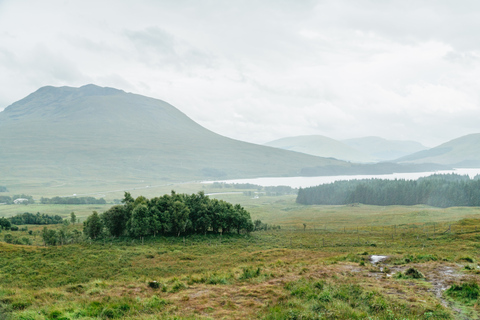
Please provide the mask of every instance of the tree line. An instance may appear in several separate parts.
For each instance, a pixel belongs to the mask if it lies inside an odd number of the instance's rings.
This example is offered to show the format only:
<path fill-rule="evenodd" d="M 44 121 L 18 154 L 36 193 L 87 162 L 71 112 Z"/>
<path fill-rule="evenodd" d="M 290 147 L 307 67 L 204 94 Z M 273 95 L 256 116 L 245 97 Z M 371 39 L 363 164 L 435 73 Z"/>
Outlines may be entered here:
<path fill-rule="evenodd" d="M 32 225 L 37 225 L 58 224 L 63 223 L 63 219 L 59 215 L 55 215 L 41 214 L 38 212 L 34 214 L 26 212 L 22 214 L 18 214 L 7 219 L 12 223 L 10 224 L 19 225 L 23 225 L 27 224 Z"/>
<path fill-rule="evenodd" d="M 90 204 L 106 204 L 106 202 L 104 198 L 97 199 L 93 197 L 61 197 L 55 196 L 57 197 L 50 198 L 46 198 L 42 197 L 40 200 L 41 205 L 42 204 L 71 204 L 75 205 Z"/>
<path fill-rule="evenodd" d="M 222 182 L 213 182 L 211 187 L 218 188 L 222 188 L 245 189 L 256 189 L 258 192 L 263 191 L 268 196 L 276 196 L 293 194 L 297 194 L 298 189 L 287 186 L 266 186 L 264 187 L 259 185 L 248 183 L 236 183 L 230 184 Z M 245 193 L 249 195 L 255 194 L 255 191 L 246 191 Z"/>
<path fill-rule="evenodd" d="M 188 234 L 224 233 L 233 232 L 241 233 L 253 231 L 255 227 L 248 212 L 238 204 L 234 205 L 221 200 L 211 199 L 202 192 L 190 195 L 184 194 L 178 194 L 173 191 L 169 194 L 150 199 L 140 196 L 135 199 L 126 191 L 121 205 L 116 205 L 101 214 L 93 212 L 84 223 L 84 233 L 93 239 L 106 235 L 118 237 L 122 236 L 139 237 L 161 235 L 171 235 L 178 236 Z"/>
<path fill-rule="evenodd" d="M 416 180 L 402 180 L 368 179 L 362 180 L 340 181 L 308 188 L 302 188 L 299 190 L 296 202 L 302 204 L 311 205 L 315 204 L 322 205 L 338 205 L 355 203 L 359 203 L 373 205 L 412 205 L 423 204 L 442 208 L 454 206 L 480 206 L 480 177 L 478 176 L 471 180 L 468 176 L 453 174 L 442 175 L 436 174 L 434 175 Z"/>

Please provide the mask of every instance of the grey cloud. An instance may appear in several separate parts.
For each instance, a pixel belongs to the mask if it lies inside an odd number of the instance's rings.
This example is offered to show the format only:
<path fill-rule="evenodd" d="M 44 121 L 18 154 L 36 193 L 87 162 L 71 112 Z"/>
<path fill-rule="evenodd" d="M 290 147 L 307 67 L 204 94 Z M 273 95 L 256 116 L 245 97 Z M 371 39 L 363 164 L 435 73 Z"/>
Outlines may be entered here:
<path fill-rule="evenodd" d="M 138 55 L 145 63 L 165 67 L 174 66 L 178 69 L 187 70 L 189 66 L 212 68 L 213 64 L 213 56 L 191 46 L 187 41 L 179 39 L 159 27 L 150 27 L 143 30 L 129 30 L 125 31 L 125 35 L 134 46 Z"/>
<path fill-rule="evenodd" d="M 388 1 L 366 0 L 347 0 L 335 1 L 321 1 L 315 11 L 315 20 L 312 24 L 322 27 L 345 28 L 355 31 L 370 32 L 387 38 L 406 43 L 413 43 L 432 40 L 448 43 L 462 51 L 476 50 L 480 49 L 480 36 L 477 31 L 480 27 L 480 3 L 476 1 L 406 1 L 400 0 Z"/>

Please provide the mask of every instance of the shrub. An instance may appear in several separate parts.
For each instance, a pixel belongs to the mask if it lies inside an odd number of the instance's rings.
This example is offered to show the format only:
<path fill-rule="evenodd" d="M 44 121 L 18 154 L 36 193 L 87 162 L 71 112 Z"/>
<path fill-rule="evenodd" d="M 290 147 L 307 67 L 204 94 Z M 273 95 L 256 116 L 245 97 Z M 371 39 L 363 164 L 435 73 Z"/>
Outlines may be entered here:
<path fill-rule="evenodd" d="M 401 279 L 423 279 L 424 277 L 424 276 L 421 272 L 416 269 L 412 267 L 408 268 L 403 274 L 401 272 L 397 273 L 396 278 Z"/>
<path fill-rule="evenodd" d="M 261 269 L 262 268 L 258 267 L 256 269 L 249 267 L 245 267 L 244 269 L 243 267 L 243 272 L 239 279 L 241 280 L 245 280 L 257 277 L 261 274 Z"/>
<path fill-rule="evenodd" d="M 472 281 L 472 282 L 463 283 L 459 285 L 460 284 L 453 284 L 450 288 L 445 291 L 445 294 L 468 305 L 472 305 L 478 302 L 478 298 L 480 297 L 480 288 L 477 283 Z"/>
<path fill-rule="evenodd" d="M 471 263 L 474 263 L 475 260 L 472 258 L 468 256 L 464 256 L 466 257 L 462 257 L 457 260 L 462 261 L 463 261 Z"/>
<path fill-rule="evenodd" d="M 148 284 L 149 287 L 153 289 L 158 289 L 160 287 L 160 283 L 159 283 L 156 281 L 150 281 Z"/>
<path fill-rule="evenodd" d="M 187 287 L 184 283 L 179 281 L 175 281 L 173 284 L 171 289 L 170 292 L 175 293 L 173 292 L 177 292 L 183 289 L 187 288 Z"/>
<path fill-rule="evenodd" d="M 13 243 L 14 239 L 14 237 L 10 234 L 5 234 L 4 237 L 4 241 L 7 243 Z"/>

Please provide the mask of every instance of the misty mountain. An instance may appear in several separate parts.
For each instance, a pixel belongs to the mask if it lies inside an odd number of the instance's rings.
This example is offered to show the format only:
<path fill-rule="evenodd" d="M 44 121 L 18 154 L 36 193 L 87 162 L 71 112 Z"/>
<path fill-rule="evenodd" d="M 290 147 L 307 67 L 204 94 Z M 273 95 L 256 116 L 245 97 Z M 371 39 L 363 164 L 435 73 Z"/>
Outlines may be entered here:
<path fill-rule="evenodd" d="M 328 166 L 338 168 L 350 165 L 344 162 L 239 141 L 221 136 L 202 127 L 171 105 L 163 101 L 111 88 L 104 88 L 93 85 L 87 85 L 79 88 L 65 87 L 44 87 L 8 107 L 0 113 L 0 175 L 4 181 L 67 181 L 76 180 L 102 181 L 181 180 L 276 176 L 298 176 L 303 168 Z"/>
<path fill-rule="evenodd" d="M 308 135 L 304 136 L 288 137 L 266 143 L 265 145 L 282 149 L 304 153 L 322 157 L 329 157 L 352 162 L 361 163 L 375 162 L 376 158 L 344 143 L 321 135 Z"/>
<path fill-rule="evenodd" d="M 450 141 L 428 150 L 421 151 L 398 159 L 396 162 L 405 163 L 413 163 L 417 164 L 422 163 L 434 163 L 454 166 L 457 167 L 480 167 L 480 133 L 463 136 Z"/>
<path fill-rule="evenodd" d="M 343 140 L 342 142 L 353 148 L 369 155 L 377 161 L 390 161 L 410 154 L 428 149 L 428 148 L 417 142 L 413 141 L 388 140 L 378 137 L 364 137 L 362 138 L 358 138 Z"/>

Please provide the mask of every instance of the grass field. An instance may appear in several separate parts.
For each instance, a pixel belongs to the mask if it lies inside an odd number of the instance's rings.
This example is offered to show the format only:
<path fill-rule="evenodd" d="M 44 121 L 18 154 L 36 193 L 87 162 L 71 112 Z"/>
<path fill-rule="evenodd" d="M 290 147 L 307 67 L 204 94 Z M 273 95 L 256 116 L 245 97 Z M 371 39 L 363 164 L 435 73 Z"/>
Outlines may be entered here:
<path fill-rule="evenodd" d="M 112 238 L 54 247 L 44 247 L 38 234 L 43 226 L 28 226 L 33 235 L 23 231 L 11 232 L 15 237 L 28 237 L 34 242 L 32 246 L 13 245 L 0 242 L 0 319 L 266 319 L 478 319 L 480 310 L 479 268 L 480 212 L 478 208 L 454 208 L 440 209 L 423 206 L 404 207 L 346 206 L 304 206 L 296 204 L 293 196 L 270 197 L 262 196 L 256 199 L 239 194 L 217 194 L 218 198 L 241 204 L 250 211 L 254 219 L 281 226 L 280 230 L 254 232 L 249 235 L 214 235 L 143 239 Z M 68 215 L 71 211 L 88 213 L 92 208 L 75 209 L 49 207 L 45 209 Z M 371 255 L 383 255 L 387 258 L 376 265 L 370 262 Z M 81 225 L 65 227 L 81 229 Z M 1 231 L 0 240 L 8 232 Z"/>

